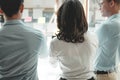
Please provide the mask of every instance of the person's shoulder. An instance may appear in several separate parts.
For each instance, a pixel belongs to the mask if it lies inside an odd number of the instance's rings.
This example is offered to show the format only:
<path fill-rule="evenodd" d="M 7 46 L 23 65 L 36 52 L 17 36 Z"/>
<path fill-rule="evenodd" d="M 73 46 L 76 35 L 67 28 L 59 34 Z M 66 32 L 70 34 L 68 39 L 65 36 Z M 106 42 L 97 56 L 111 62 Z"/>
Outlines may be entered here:
<path fill-rule="evenodd" d="M 53 45 L 57 45 L 57 46 L 67 43 L 65 41 L 61 40 L 60 40 L 56 37 L 55 37 L 51 40 L 50 44 Z"/>
<path fill-rule="evenodd" d="M 25 35 L 24 36 L 27 40 L 30 39 L 32 39 L 28 41 L 30 41 L 34 39 L 35 41 L 35 39 L 38 40 L 44 40 L 45 38 L 45 36 L 44 32 L 43 32 L 39 30 L 35 29 L 31 26 L 24 25 L 23 30 L 21 34 Z"/>
<path fill-rule="evenodd" d="M 111 22 L 107 21 L 102 22 L 98 27 L 97 25 L 95 28 L 95 32 L 100 31 L 108 31 L 111 26 L 112 26 Z"/>
<path fill-rule="evenodd" d="M 90 43 L 93 43 L 98 44 L 98 39 L 97 35 L 93 32 L 87 31 L 89 32 L 86 32 L 84 36 L 86 41 Z"/>
<path fill-rule="evenodd" d="M 57 43 L 59 40 L 58 41 L 57 37 L 53 37 L 55 38 L 52 38 L 51 43 Z"/>
<path fill-rule="evenodd" d="M 110 21 L 109 24 L 110 26 L 114 27 L 115 26 L 119 27 L 120 23 L 120 19 L 114 19 Z"/>
<path fill-rule="evenodd" d="M 109 31 L 110 32 L 115 29 L 118 29 L 120 24 L 120 20 L 119 22 L 120 19 L 114 18 L 109 20 L 108 20 L 102 23 L 100 29 L 100 30 L 105 31 L 107 30 L 107 33 Z"/>
<path fill-rule="evenodd" d="M 25 32 L 26 32 L 34 34 L 38 34 L 41 35 L 39 34 L 43 35 L 44 32 L 41 30 L 36 29 L 32 26 L 25 23 L 21 21 L 21 25 Z"/>
<path fill-rule="evenodd" d="M 103 28 L 111 25 L 111 22 L 109 21 L 104 21 L 103 24 L 102 22 L 100 26 L 104 27 Z"/>
<path fill-rule="evenodd" d="M 106 28 L 109 27 L 109 28 L 112 27 L 120 25 L 120 20 L 119 22 L 120 18 L 115 18 L 109 19 L 108 17 L 108 20 L 104 21 L 101 25 Z"/>
<path fill-rule="evenodd" d="M 43 35 L 44 32 L 40 31 L 42 30 L 38 30 L 34 28 L 33 27 L 33 26 L 24 25 L 24 29 L 27 30 L 25 31 L 31 34 L 42 35 Z"/>

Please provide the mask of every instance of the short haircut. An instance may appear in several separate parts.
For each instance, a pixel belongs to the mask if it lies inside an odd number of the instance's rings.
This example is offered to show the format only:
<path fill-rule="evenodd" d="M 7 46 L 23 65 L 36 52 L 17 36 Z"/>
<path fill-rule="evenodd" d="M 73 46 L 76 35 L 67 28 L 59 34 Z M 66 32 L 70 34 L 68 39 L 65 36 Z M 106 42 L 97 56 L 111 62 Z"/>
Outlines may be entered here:
<path fill-rule="evenodd" d="M 86 19 L 84 9 L 80 1 L 78 0 L 64 0 L 66 1 L 62 4 L 57 13 L 57 26 L 59 30 L 58 35 L 57 33 L 57 37 L 59 40 L 63 40 L 67 42 L 77 43 L 80 42 L 80 43 L 84 42 L 84 33 L 87 32 L 88 28 L 88 24 Z"/>
<path fill-rule="evenodd" d="M 120 0 L 113 0 L 119 7 L 120 7 Z M 111 2 L 112 0 L 106 0 L 107 2 Z"/>
<path fill-rule="evenodd" d="M 0 0 L 0 7 L 2 11 L 3 9 L 3 11 L 7 17 L 12 17 L 13 15 L 18 13 L 20 6 L 24 1 L 25 0 Z"/>
<path fill-rule="evenodd" d="M 112 1 L 116 1 L 114 2 L 120 3 L 120 0 L 114 0 Z M 111 1 L 113 0 L 111 0 L 107 0 L 108 2 Z"/>

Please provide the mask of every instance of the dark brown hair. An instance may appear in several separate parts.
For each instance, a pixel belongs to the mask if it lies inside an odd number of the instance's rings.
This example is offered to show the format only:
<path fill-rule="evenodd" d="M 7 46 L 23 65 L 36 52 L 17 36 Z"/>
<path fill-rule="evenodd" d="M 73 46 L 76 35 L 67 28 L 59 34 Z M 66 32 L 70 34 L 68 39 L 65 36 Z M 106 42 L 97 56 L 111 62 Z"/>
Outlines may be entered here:
<path fill-rule="evenodd" d="M 18 13 L 20 6 L 24 1 L 25 0 L 0 0 L 0 8 L 2 9 L 6 16 L 11 17 L 15 14 Z"/>
<path fill-rule="evenodd" d="M 58 34 L 56 34 L 58 39 L 61 40 L 63 40 L 67 42 L 77 43 L 80 42 L 80 43 L 84 42 L 85 38 L 84 40 L 84 33 L 87 32 L 88 28 L 88 24 L 85 16 L 84 9 L 80 1 L 78 0 L 64 0 L 66 1 L 62 4 L 57 13 L 57 26 L 59 30 Z"/>

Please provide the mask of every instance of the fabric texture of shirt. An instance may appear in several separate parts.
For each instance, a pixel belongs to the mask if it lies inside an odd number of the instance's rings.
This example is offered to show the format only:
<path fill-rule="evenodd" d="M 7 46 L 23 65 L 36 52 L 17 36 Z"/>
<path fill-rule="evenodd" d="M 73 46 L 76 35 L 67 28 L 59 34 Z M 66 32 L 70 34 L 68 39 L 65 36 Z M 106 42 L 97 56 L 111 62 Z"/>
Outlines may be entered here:
<path fill-rule="evenodd" d="M 86 80 L 92 77 L 93 75 L 94 77 L 93 68 L 93 62 L 94 56 L 96 52 L 96 49 L 98 45 L 98 41 L 96 36 L 92 33 L 92 34 L 88 32 L 86 34 L 85 32 L 84 38 L 85 36 L 85 41 L 82 43 L 76 43 L 66 42 L 62 40 L 57 40 L 59 39 L 55 38 L 51 41 L 50 48 L 50 61 L 52 65 L 53 63 L 53 65 L 58 62 L 60 66 L 62 73 L 60 76 L 67 79 L 68 80 Z"/>
<path fill-rule="evenodd" d="M 31 27 L 26 26 L 21 20 L 8 20 L 2 27 L 2 29 L 0 29 L 0 80 L 38 80 L 37 72 L 37 68 L 38 56 L 39 55 L 44 57 L 46 54 L 46 41 L 44 35 L 43 36 L 42 32 L 36 30 Z"/>
<path fill-rule="evenodd" d="M 107 71 L 108 70 L 113 70 L 118 67 L 118 66 L 120 62 L 120 14 L 116 14 L 110 17 L 102 24 L 98 28 L 97 27 L 95 31 L 98 36 L 99 41 L 99 45 L 96 56 L 95 66 L 95 70 Z"/>

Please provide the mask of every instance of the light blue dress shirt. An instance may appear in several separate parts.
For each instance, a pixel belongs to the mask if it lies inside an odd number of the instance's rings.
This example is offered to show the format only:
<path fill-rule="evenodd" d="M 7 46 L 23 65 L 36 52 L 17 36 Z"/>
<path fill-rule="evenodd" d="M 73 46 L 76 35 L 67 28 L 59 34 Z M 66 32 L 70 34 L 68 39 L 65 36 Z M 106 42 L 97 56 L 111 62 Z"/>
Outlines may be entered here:
<path fill-rule="evenodd" d="M 0 80 L 38 80 L 37 71 L 37 69 L 38 55 L 43 56 L 47 55 L 46 54 L 46 41 L 44 36 L 41 32 L 36 30 L 31 27 L 26 26 L 22 21 L 18 20 L 10 20 L 5 23 L 0 31 Z"/>
<path fill-rule="evenodd" d="M 105 71 L 109 70 L 113 70 L 118 67 L 118 66 L 120 62 L 120 14 L 116 14 L 112 16 L 107 19 L 102 25 L 97 28 L 95 32 L 97 33 L 99 41 L 99 47 L 97 51 L 96 59 L 95 64 L 95 70 Z"/>

